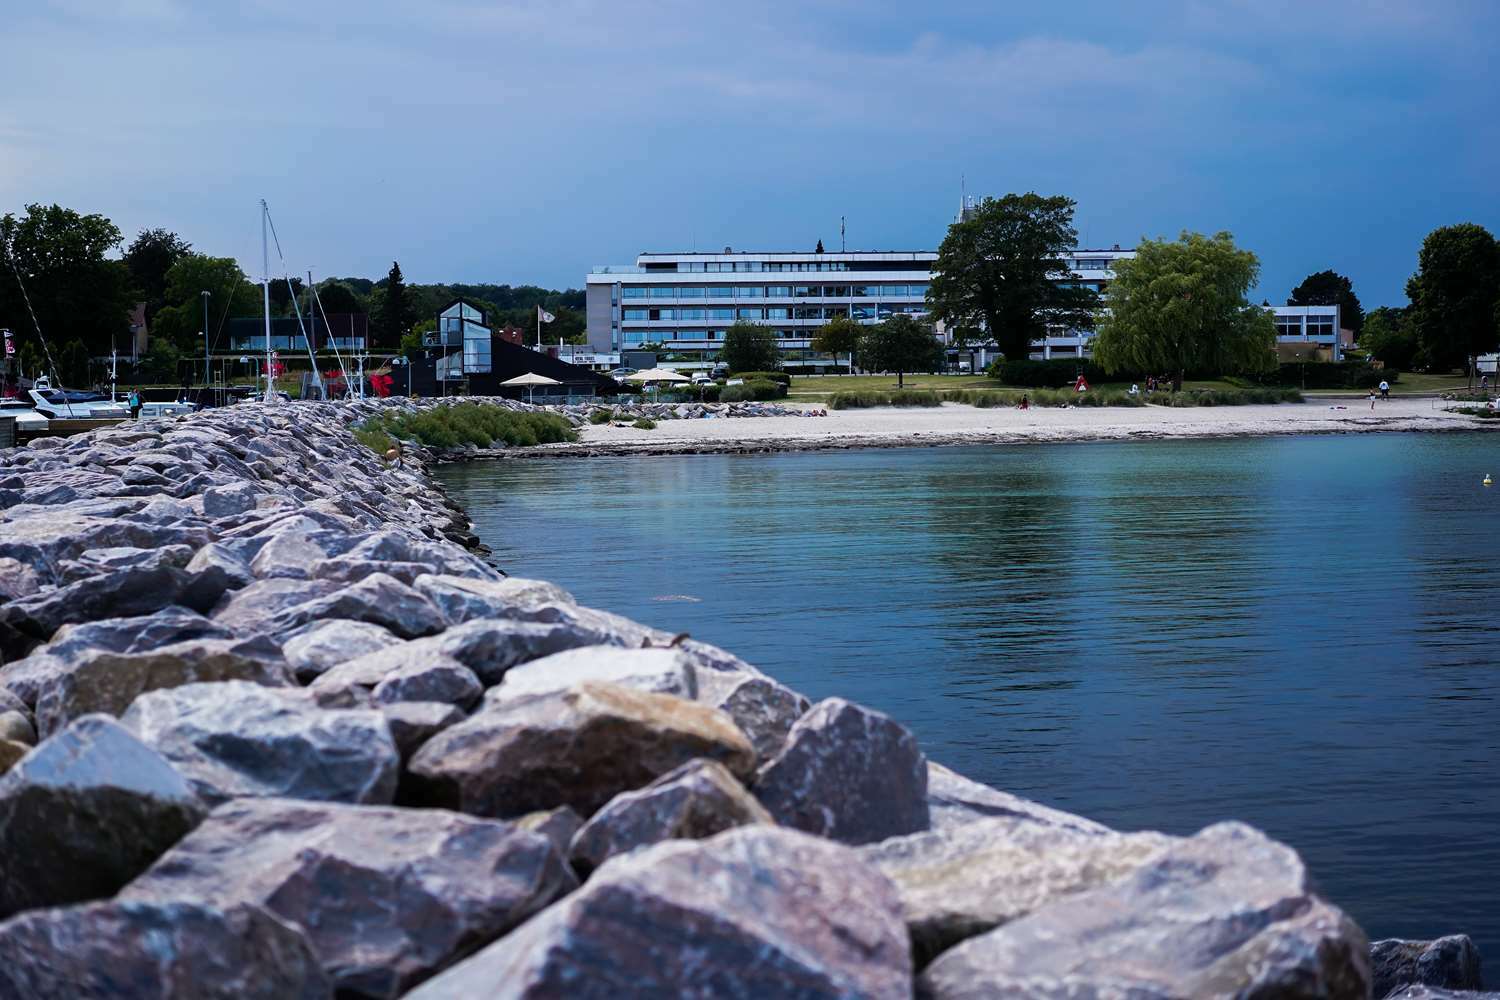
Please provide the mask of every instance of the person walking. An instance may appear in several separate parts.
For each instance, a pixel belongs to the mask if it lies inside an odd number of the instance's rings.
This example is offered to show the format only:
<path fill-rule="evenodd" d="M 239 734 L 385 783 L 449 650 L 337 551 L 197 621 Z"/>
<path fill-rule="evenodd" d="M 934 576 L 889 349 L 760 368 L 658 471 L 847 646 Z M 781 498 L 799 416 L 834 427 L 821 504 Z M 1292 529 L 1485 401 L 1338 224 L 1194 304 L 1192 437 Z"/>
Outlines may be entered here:
<path fill-rule="evenodd" d="M 1375 405 L 1377 397 L 1376 390 L 1372 388 L 1369 392 L 1369 396 L 1370 408 L 1372 412 L 1375 410 Z"/>
<path fill-rule="evenodd" d="M 138 390 L 132 389 L 128 399 L 128 406 L 133 420 L 138 420 L 142 405 Z"/>
<path fill-rule="evenodd" d="M 1379 384 L 1380 395 L 1382 399 L 1388 399 L 1390 386 L 1388 381 L 1383 379 Z"/>

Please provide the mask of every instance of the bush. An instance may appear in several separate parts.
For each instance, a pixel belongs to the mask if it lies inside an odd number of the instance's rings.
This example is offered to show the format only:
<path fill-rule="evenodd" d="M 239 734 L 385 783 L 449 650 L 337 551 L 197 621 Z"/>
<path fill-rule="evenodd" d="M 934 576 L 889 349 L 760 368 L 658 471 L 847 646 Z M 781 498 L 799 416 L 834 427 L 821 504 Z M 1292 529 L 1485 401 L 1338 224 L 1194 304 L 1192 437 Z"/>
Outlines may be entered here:
<path fill-rule="evenodd" d="M 356 429 L 356 437 L 368 445 L 393 438 L 412 440 L 432 448 L 447 449 L 469 444 L 486 449 L 498 441 L 509 447 L 528 447 L 543 443 L 554 443 L 577 440 L 577 434 L 565 418 L 552 413 L 514 411 L 491 404 L 460 403 L 434 407 L 425 411 L 396 413 L 389 411 L 368 419 Z"/>
<path fill-rule="evenodd" d="M 646 417 L 641 417 L 634 421 L 631 426 L 637 429 L 648 430 L 655 429 L 657 425 L 655 421 Z"/>
<path fill-rule="evenodd" d="M 942 398 L 934 392 L 914 390 L 899 390 L 891 392 L 857 391 L 833 393 L 827 405 L 831 409 L 843 409 L 881 407 L 934 407 L 942 405 Z"/>
<path fill-rule="evenodd" d="M 995 361 L 986 370 L 986 374 L 1010 385 L 1041 388 L 1059 388 L 1072 385 L 1080 373 L 1091 383 L 1103 382 L 1108 377 L 1104 370 L 1090 360 L 1068 359 L 1036 360 L 1018 359 Z"/>
<path fill-rule="evenodd" d="M 1400 372 L 1392 368 L 1376 368 L 1364 361 L 1283 363 L 1273 372 L 1258 376 L 1253 379 L 1263 385 L 1288 386 L 1303 386 L 1310 389 L 1365 389 L 1376 387 L 1383 380 L 1395 385 L 1399 380 Z"/>
<path fill-rule="evenodd" d="M 718 396 L 720 402 L 766 401 L 784 397 L 786 393 L 786 387 L 780 383 L 763 380 L 752 380 L 739 385 L 724 386 Z"/>
<path fill-rule="evenodd" d="M 791 375 L 782 371 L 750 371 L 748 372 L 736 372 L 732 377 L 744 379 L 745 381 L 760 380 L 778 382 L 785 386 L 790 387 Z"/>
<path fill-rule="evenodd" d="M 588 419 L 589 423 L 593 425 L 600 425 L 608 423 L 613 419 L 613 415 L 611 411 L 601 409 L 597 409 L 590 412 Z"/>
<path fill-rule="evenodd" d="M 1175 407 L 1216 406 L 1232 406 L 1258 404 L 1303 403 L 1303 396 L 1298 389 L 1275 387 L 1258 388 L 1225 390 L 1185 390 L 1177 393 L 1159 392 L 1150 397 L 1149 402 L 1155 405 Z"/>
<path fill-rule="evenodd" d="M 724 386 L 719 396 L 719 401 L 723 403 L 730 403 L 750 401 L 754 399 L 754 390 L 749 384 Z"/>

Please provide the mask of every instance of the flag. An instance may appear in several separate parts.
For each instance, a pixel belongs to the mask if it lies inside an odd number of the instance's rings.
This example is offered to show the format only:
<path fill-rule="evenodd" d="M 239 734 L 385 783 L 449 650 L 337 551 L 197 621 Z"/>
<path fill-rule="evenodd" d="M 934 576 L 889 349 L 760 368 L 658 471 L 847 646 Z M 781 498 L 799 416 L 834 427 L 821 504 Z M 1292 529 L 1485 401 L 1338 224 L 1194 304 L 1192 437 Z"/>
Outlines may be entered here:
<path fill-rule="evenodd" d="M 538 313 L 540 322 L 545 323 L 550 323 L 554 321 L 556 317 L 554 315 L 538 306 Z"/>
<path fill-rule="evenodd" d="M 3 335 L 5 346 L 5 355 L 8 357 L 14 355 L 16 351 L 12 330 L 8 329 L 0 331 Z"/>

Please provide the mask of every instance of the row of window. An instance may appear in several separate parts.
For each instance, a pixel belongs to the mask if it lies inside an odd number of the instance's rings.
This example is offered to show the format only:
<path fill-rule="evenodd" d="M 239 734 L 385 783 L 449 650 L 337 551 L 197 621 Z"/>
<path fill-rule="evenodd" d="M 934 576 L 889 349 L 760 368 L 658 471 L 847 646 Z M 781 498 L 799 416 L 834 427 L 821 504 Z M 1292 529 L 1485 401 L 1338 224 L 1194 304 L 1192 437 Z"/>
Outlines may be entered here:
<path fill-rule="evenodd" d="M 847 271 L 851 269 L 850 262 L 789 262 L 737 261 L 735 262 L 680 262 L 676 264 L 676 272 L 683 273 L 770 272 L 824 272 Z"/>
<path fill-rule="evenodd" d="M 822 286 L 774 286 L 752 285 L 716 286 L 626 286 L 620 291 L 624 299 L 673 299 L 696 298 L 714 299 L 789 298 L 924 298 L 930 286 L 925 283 Z"/>
<path fill-rule="evenodd" d="M 715 307 L 647 308 L 627 307 L 621 310 L 622 322 L 745 320 L 826 320 L 841 316 L 851 316 L 856 319 L 885 319 L 897 314 L 919 315 L 925 312 L 925 305 L 918 303 L 880 303 L 859 305 L 774 307 Z"/>
<path fill-rule="evenodd" d="M 628 330 L 621 335 L 622 342 L 627 345 L 636 345 L 645 343 L 692 342 L 701 342 L 724 341 L 726 330 L 652 330 L 648 331 Z M 804 341 L 808 340 L 812 334 L 806 330 L 775 330 L 775 335 L 778 339 Z"/>
<path fill-rule="evenodd" d="M 1306 317 L 1305 330 L 1300 317 L 1276 317 L 1277 336 L 1297 338 L 1307 337 L 1311 338 L 1332 337 L 1336 334 L 1332 316 L 1314 316 Z"/>

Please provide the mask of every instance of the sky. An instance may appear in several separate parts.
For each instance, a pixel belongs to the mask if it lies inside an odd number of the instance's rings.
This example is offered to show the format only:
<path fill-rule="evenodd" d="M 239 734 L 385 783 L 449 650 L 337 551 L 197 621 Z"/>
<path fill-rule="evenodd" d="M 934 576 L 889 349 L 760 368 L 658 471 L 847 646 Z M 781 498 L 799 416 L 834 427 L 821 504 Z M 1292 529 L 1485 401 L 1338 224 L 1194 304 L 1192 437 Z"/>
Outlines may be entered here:
<path fill-rule="evenodd" d="M 379 277 L 398 259 L 409 280 L 581 286 L 591 266 L 630 263 L 641 250 L 837 248 L 844 216 L 849 249 L 935 249 L 959 207 L 961 184 L 974 196 L 1031 190 L 1074 198 L 1080 243 L 1099 248 L 1192 231 L 1230 231 L 1263 262 L 1258 296 L 1280 302 L 1303 276 L 1329 267 L 1349 276 L 1366 307 L 1400 303 L 1423 236 L 1434 227 L 1472 220 L 1500 232 L 1500 86 L 1491 66 L 1500 35 L 1500 4 L 1484 0 L 1120 0 L 1039 5 L 978 0 L 764 0 L 752 5 L 680 0 L 421 0 L 0 0 L 0 212 L 41 201 L 110 216 L 129 239 L 141 228 L 168 227 L 205 253 L 238 257 L 253 278 L 261 274 L 258 199 L 268 200 L 291 272 Z"/>

